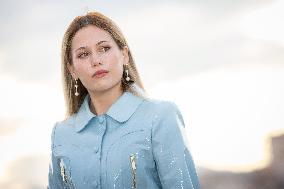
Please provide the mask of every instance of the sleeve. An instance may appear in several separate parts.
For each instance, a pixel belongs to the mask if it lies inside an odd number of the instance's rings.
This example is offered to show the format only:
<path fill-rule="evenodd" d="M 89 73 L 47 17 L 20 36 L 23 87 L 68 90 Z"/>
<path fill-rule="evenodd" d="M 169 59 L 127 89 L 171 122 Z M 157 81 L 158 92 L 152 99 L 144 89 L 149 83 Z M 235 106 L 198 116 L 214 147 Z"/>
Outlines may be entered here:
<path fill-rule="evenodd" d="M 51 139 L 51 153 L 50 157 L 51 157 L 49 165 L 48 180 L 48 184 L 47 189 L 61 189 L 62 187 L 62 182 L 60 182 L 61 177 L 59 167 L 57 165 L 56 159 L 54 155 L 53 149 L 55 141 L 55 134 L 57 123 L 56 121 L 55 125 L 52 130 Z"/>
<path fill-rule="evenodd" d="M 184 120 L 180 111 L 177 106 L 174 102 L 166 102 L 164 107 L 158 112 L 161 115 L 156 115 L 153 121 L 152 134 L 152 142 L 153 154 L 155 161 L 158 173 L 163 189 L 199 189 L 200 187 L 197 173 L 195 167 L 194 162 L 189 149 L 188 144 L 186 137 Z"/>

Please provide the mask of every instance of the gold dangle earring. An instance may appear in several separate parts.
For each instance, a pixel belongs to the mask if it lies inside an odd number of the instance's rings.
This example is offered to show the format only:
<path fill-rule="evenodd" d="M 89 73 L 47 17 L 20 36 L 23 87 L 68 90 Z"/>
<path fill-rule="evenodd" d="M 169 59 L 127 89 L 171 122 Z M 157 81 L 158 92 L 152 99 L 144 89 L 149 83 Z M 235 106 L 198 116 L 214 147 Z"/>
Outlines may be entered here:
<path fill-rule="evenodd" d="M 75 96 L 79 96 L 78 88 L 78 84 L 77 80 L 79 79 L 75 79 Z"/>

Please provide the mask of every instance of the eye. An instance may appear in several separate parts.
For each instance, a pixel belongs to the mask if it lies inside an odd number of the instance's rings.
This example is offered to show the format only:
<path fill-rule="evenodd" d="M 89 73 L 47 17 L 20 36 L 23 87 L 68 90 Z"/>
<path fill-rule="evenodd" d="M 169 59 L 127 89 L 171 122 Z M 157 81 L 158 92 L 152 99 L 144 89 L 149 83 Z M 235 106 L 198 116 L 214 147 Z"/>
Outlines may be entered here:
<path fill-rule="evenodd" d="M 109 46 L 105 46 L 101 48 L 100 47 L 101 51 L 105 52 L 109 50 L 111 48 Z"/>
<path fill-rule="evenodd" d="M 85 57 L 90 53 L 84 52 L 82 53 L 80 53 L 77 57 L 79 58 L 84 58 Z"/>

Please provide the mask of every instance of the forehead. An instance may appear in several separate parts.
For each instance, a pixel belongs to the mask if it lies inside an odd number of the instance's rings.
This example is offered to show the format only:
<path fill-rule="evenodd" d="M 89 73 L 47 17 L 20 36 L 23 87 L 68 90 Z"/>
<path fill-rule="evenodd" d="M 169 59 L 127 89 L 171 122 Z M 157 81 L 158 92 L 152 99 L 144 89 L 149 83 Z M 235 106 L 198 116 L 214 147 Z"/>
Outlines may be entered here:
<path fill-rule="evenodd" d="M 73 50 L 82 46 L 91 46 L 98 43 L 98 42 L 103 40 L 113 42 L 113 40 L 109 33 L 104 30 L 93 25 L 89 25 L 85 27 L 84 27 L 77 31 L 73 38 L 71 45 Z"/>

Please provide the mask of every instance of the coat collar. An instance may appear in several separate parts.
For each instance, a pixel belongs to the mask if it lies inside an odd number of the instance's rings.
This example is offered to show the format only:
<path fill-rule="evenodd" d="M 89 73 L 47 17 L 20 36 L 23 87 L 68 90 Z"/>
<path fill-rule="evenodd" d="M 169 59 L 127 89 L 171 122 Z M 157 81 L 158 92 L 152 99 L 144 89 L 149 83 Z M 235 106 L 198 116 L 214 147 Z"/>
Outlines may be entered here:
<path fill-rule="evenodd" d="M 105 114 L 106 114 L 111 117 L 117 121 L 121 123 L 127 121 L 135 111 L 140 104 L 142 103 L 143 99 L 143 98 L 137 96 L 128 91 L 124 91 L 122 95 L 113 103 Z M 91 112 L 90 107 L 89 109 L 90 97 L 88 93 L 85 97 L 83 102 L 75 116 L 75 130 L 78 132 L 82 130 L 89 122 L 93 117 L 100 117 Z"/>

